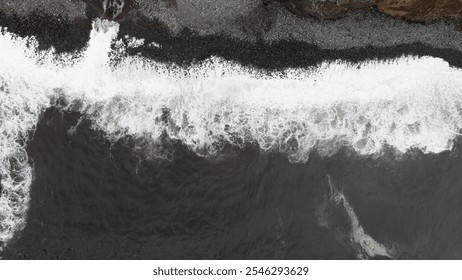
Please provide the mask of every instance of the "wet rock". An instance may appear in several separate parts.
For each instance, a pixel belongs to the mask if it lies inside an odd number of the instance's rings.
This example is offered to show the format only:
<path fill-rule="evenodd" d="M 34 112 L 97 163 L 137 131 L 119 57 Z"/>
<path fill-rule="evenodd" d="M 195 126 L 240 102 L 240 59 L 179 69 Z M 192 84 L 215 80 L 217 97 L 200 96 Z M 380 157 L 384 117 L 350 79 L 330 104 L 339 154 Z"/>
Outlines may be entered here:
<path fill-rule="evenodd" d="M 403 18 L 408 20 L 419 21 L 427 23 L 443 18 L 456 19 L 462 19 L 462 0 L 376 0 L 377 7 L 383 12 L 396 18 Z"/>

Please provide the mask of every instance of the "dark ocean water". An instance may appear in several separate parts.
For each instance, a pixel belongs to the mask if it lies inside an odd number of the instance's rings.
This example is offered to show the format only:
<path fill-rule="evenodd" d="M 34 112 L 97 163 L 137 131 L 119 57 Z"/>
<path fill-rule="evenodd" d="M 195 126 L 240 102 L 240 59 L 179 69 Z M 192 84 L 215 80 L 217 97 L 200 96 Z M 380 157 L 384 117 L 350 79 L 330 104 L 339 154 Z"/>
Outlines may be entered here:
<path fill-rule="evenodd" d="M 13 259 L 273 259 L 349 259 L 358 257 L 362 248 L 349 239 L 350 222 L 344 209 L 337 204 L 328 201 L 329 187 L 328 174 L 349 201 L 365 231 L 377 241 L 392 248 L 394 258 L 460 258 L 462 224 L 460 220 L 462 192 L 461 158 L 458 144 L 453 152 L 434 155 L 424 155 L 418 152 L 396 161 L 391 153 L 378 159 L 356 157 L 345 150 L 330 158 L 321 158 L 314 153 L 306 164 L 290 164 L 285 155 L 274 153 L 262 153 L 255 148 L 231 152 L 224 157 L 212 159 L 199 157 L 178 144 L 172 143 L 170 149 L 175 151 L 171 161 L 157 159 L 143 159 L 143 151 L 133 152 L 134 140 L 126 138 L 112 145 L 104 137 L 102 133 L 91 129 L 89 121 L 84 121 L 77 127 L 75 135 L 67 132 L 79 119 L 78 113 L 63 113 L 57 109 L 48 109 L 40 120 L 34 137 L 27 149 L 35 168 L 35 177 L 31 189 L 31 200 L 26 227 L 2 253 L 4 258 Z M 327 205 L 328 228 L 320 226 L 317 214 L 320 205 Z"/>

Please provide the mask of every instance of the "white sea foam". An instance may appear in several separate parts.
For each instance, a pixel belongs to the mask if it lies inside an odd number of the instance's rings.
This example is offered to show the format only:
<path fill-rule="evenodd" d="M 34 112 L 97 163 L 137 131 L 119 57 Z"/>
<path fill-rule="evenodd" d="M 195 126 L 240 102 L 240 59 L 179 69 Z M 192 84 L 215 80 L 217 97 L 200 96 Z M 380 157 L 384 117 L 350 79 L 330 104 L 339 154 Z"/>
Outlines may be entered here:
<path fill-rule="evenodd" d="M 127 35 L 124 36 L 126 41 L 127 47 L 132 48 L 136 48 L 141 46 L 145 44 L 145 39 L 138 39 L 134 37 L 130 37 Z"/>
<path fill-rule="evenodd" d="M 362 65 L 360 69 L 350 65 L 339 63 L 323 65 L 318 69 L 289 71 L 281 77 L 269 77 L 215 58 L 185 71 L 147 63 L 139 59 L 127 59 L 107 76 L 104 86 L 83 92 L 86 106 L 84 111 L 92 117 L 99 128 L 116 137 L 127 135 L 148 137 L 156 142 L 165 129 L 171 138 L 178 139 L 200 154 L 214 154 L 219 152 L 223 142 L 230 142 L 236 145 L 247 143 L 257 143 L 262 150 L 278 150 L 289 153 L 291 161 L 306 161 L 313 149 L 324 155 L 331 155 L 343 146 L 349 146 L 361 155 L 379 155 L 386 144 L 401 152 L 405 152 L 412 148 L 435 153 L 451 149 L 453 140 L 461 128 L 462 76 L 460 71 L 449 67 L 447 63 L 439 59 L 427 58 L 404 58 L 385 63 L 373 62 Z M 169 111 L 170 122 L 158 121 L 166 107 Z"/>
<path fill-rule="evenodd" d="M 349 234 L 351 242 L 353 242 L 361 247 L 361 249 L 358 255 L 360 258 L 380 256 L 387 257 L 391 258 L 392 256 L 386 246 L 376 241 L 369 235 L 365 232 L 363 227 L 360 224 L 358 218 L 355 213 L 352 207 L 342 192 L 338 190 L 329 174 L 327 176 L 328 182 L 330 190 L 330 199 L 336 204 L 341 204 L 346 212 L 348 216 L 350 224 L 350 232 Z M 326 226 L 326 219 L 321 212 L 319 217 L 320 226 Z"/>
<path fill-rule="evenodd" d="M 451 149 L 453 141 L 462 126 L 462 117 L 460 107 L 462 103 L 462 72 L 440 59 L 428 57 L 420 58 L 408 57 L 386 62 L 370 62 L 359 65 L 351 65 L 341 62 L 324 64 L 317 68 L 289 70 L 281 74 L 270 76 L 215 58 L 187 69 L 180 69 L 132 57 L 125 59 L 115 67 L 110 68 L 101 64 L 95 68 L 94 59 L 86 59 L 91 65 L 84 68 L 86 73 L 94 72 L 73 85 L 72 90 L 67 92 L 69 98 L 85 102 L 81 109 L 93 119 L 97 127 L 116 138 L 127 135 L 147 137 L 156 142 L 164 130 L 172 138 L 180 140 L 198 153 L 206 155 L 219 153 L 223 142 L 230 142 L 241 147 L 247 143 L 257 143 L 262 150 L 278 150 L 289 153 L 291 161 L 306 161 L 310 153 L 315 150 L 324 155 L 331 155 L 343 146 L 348 146 L 361 155 L 379 155 L 386 144 L 402 153 L 414 148 L 433 153 Z M 73 67 L 67 70 L 65 86 L 71 86 L 71 81 L 83 75 Z M 108 36 L 98 39 L 95 34 L 90 45 L 104 46 L 109 49 Z M 159 121 L 166 108 L 169 112 L 169 122 Z"/>
<path fill-rule="evenodd" d="M 36 52 L 34 39 L 21 39 L 5 31 L 0 36 L 0 77 L 7 90 L 1 90 L 0 137 L 0 159 L 3 190 L 1 212 L 2 240 L 7 240 L 23 223 L 32 171 L 23 146 L 39 117 L 41 111 L 47 107 L 50 99 L 60 96 L 79 106 L 68 106 L 87 115 L 94 123 L 95 127 L 107 133 L 109 139 L 117 139 L 129 135 L 150 140 L 155 144 L 164 132 L 171 138 L 180 140 L 192 150 L 202 155 L 219 154 L 225 142 L 239 146 L 256 143 L 264 151 L 278 150 L 287 153 L 292 162 L 305 162 L 311 152 L 316 151 L 325 156 L 331 155 L 345 145 L 361 155 L 380 155 L 385 144 L 402 153 L 416 147 L 426 153 L 436 153 L 451 149 L 453 141 L 462 126 L 462 72 L 441 59 L 429 57 L 407 57 L 385 62 L 369 62 L 358 65 L 351 65 L 340 61 L 306 69 L 295 69 L 269 75 L 216 58 L 186 69 L 149 61 L 137 56 L 128 58 L 123 50 L 127 47 L 115 40 L 118 30 L 118 23 L 95 21 L 88 48 L 78 56 L 57 55 L 52 51 Z M 24 199 L 19 203 L 13 194 L 17 189 Z M 11 171 L 15 168 L 22 171 L 21 176 L 14 175 Z M 12 165 L 12 159 L 19 159 L 20 164 Z M 113 42 L 117 48 L 110 49 Z"/>
<path fill-rule="evenodd" d="M 37 122 L 41 110 L 45 108 L 48 103 L 43 86 L 39 80 L 28 80 L 27 75 L 23 76 L 23 71 L 30 72 L 35 71 L 34 60 L 25 57 L 32 54 L 28 49 L 24 49 L 24 45 L 34 45 L 35 41 L 16 38 L 5 32 L 0 37 L 0 170 L 1 186 L 0 209 L 0 251 L 7 241 L 12 238 L 14 233 L 23 227 L 29 200 L 29 189 L 33 176 L 33 171 L 26 150 L 27 141 Z"/>

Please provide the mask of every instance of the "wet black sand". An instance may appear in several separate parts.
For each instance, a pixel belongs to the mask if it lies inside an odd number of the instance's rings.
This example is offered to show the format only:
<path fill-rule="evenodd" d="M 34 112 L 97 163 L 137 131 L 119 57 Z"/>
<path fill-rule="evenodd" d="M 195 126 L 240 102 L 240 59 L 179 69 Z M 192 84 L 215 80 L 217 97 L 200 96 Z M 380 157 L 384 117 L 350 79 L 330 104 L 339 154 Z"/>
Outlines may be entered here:
<path fill-rule="evenodd" d="M 160 62 L 173 63 L 183 66 L 188 66 L 195 62 L 200 62 L 213 56 L 217 56 L 247 66 L 270 70 L 282 70 L 289 67 L 306 67 L 316 65 L 326 61 L 331 61 L 339 59 L 353 63 L 376 59 L 380 60 L 397 58 L 404 55 L 440 57 L 455 67 L 462 67 L 462 53 L 456 50 L 435 48 L 422 43 L 404 44 L 391 47 L 379 47 L 351 48 L 340 50 L 333 50 L 323 49 L 315 45 L 297 41 L 278 41 L 270 44 L 262 40 L 253 43 L 230 38 L 225 36 L 215 35 L 200 36 L 190 30 L 185 29 L 178 35 L 174 35 L 161 23 L 152 19 L 140 18 L 133 18 L 121 22 L 119 38 L 129 35 L 138 38 L 145 38 L 146 42 L 143 46 L 127 50 L 128 55 L 140 54 L 146 57 Z M 33 14 L 25 19 L 17 16 L 10 15 L 0 11 L 0 26 L 7 27 L 9 31 L 22 36 L 36 36 L 41 49 L 48 49 L 51 45 L 59 52 L 73 52 L 81 50 L 88 42 L 91 29 L 91 18 L 84 18 L 70 22 L 64 18 L 41 14 Z M 163 48 L 155 48 L 147 46 L 151 41 L 160 44 Z"/>

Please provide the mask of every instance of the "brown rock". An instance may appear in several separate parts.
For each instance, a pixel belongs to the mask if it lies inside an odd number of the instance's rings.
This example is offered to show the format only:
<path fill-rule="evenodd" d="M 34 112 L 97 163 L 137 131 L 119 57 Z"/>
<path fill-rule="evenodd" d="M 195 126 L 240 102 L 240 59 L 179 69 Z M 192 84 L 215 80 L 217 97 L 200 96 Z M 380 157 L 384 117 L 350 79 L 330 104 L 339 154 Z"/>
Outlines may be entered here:
<path fill-rule="evenodd" d="M 462 0 L 375 0 L 378 8 L 383 12 L 394 17 L 409 19 L 407 20 L 419 21 L 428 23 L 435 20 L 443 18 L 458 19 L 462 18 Z"/>

